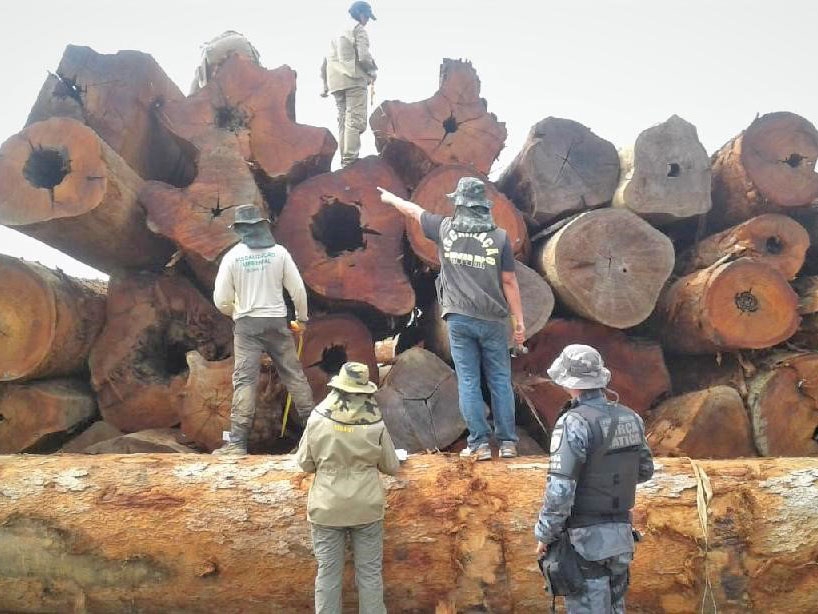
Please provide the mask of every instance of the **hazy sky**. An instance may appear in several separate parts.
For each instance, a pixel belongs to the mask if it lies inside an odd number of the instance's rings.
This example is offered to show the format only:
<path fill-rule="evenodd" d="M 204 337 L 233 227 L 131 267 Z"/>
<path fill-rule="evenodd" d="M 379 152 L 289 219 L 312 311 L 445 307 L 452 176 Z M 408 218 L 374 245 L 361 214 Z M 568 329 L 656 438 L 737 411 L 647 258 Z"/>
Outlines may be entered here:
<path fill-rule="evenodd" d="M 702 142 L 710 153 L 748 125 L 756 114 L 788 109 L 818 124 L 818 83 L 815 40 L 818 21 L 818 0 L 690 0 L 681 3 L 646 0 L 549 1 L 524 0 L 372 0 L 377 20 L 368 26 L 373 52 L 380 67 L 376 99 L 398 99 L 409 102 L 429 97 L 436 89 L 441 58 L 470 58 L 479 73 L 488 107 L 508 128 L 507 144 L 492 172 L 494 178 L 519 150 L 531 125 L 549 115 L 577 120 L 620 147 L 632 142 L 640 131 L 676 113 L 696 125 Z M 134 48 L 151 54 L 186 94 L 204 41 L 229 28 L 244 33 L 260 51 L 262 63 L 271 68 L 287 63 L 298 72 L 297 121 L 335 129 L 333 98 L 320 99 L 319 67 L 330 37 L 347 21 L 347 0 L 285 0 L 212 2 L 185 0 L 88 0 L 24 2 L 4 2 L 0 33 L 0 74 L 4 86 L 0 100 L 0 140 L 20 130 L 48 71 L 56 68 L 67 43 L 87 45 L 102 53 Z M 61 267 L 73 274 L 91 274 L 89 269 L 20 234 L 0 227 L 0 251 Z M 363 154 L 376 153 L 369 131 L 363 140 Z"/>

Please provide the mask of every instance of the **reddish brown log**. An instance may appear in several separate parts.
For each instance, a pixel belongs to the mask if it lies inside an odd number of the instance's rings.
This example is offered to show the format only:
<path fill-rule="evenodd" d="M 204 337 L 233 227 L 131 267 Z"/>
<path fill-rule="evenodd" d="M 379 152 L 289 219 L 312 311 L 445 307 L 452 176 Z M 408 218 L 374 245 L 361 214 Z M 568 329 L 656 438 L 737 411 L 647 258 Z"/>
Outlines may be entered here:
<path fill-rule="evenodd" d="M 91 446 L 123 435 L 121 431 L 104 421 L 100 420 L 92 424 L 86 429 L 68 441 L 59 451 L 66 453 L 85 453 L 86 448 Z"/>
<path fill-rule="evenodd" d="M 406 193 L 399 179 L 387 164 L 375 157 L 367 157 L 338 172 L 324 174 L 303 182 L 294 188 L 279 219 L 275 234 L 292 255 L 307 285 L 311 290 L 331 303 L 364 306 L 390 316 L 407 315 L 415 305 L 415 295 L 402 264 L 404 223 L 402 216 L 392 207 L 382 203 L 376 185 L 406 198 Z"/>
<path fill-rule="evenodd" d="M 370 118 L 370 125 L 374 133 L 377 150 L 399 173 L 408 187 L 413 188 L 434 166 L 449 164 L 463 164 L 473 167 L 479 172 L 486 175 L 502 149 L 507 135 L 505 124 L 497 121 L 496 116 L 487 112 L 487 103 L 480 95 L 480 80 L 470 62 L 460 60 L 444 59 L 440 68 L 440 87 L 431 98 L 416 103 L 405 103 L 398 101 L 386 101 L 374 110 Z"/>
<path fill-rule="evenodd" d="M 640 414 L 644 414 L 655 401 L 670 390 L 670 378 L 666 368 L 660 346 L 654 342 L 628 337 L 620 331 L 587 321 L 553 319 L 537 334 L 528 341 L 529 353 L 512 360 L 513 379 L 515 391 L 529 403 L 543 418 L 548 429 L 552 428 L 562 407 L 569 397 L 563 389 L 550 381 L 547 370 L 566 345 L 573 344 L 586 344 L 595 347 L 601 354 L 607 367 L 611 370 L 612 378 L 609 388 L 617 393 L 621 402 Z"/>
<path fill-rule="evenodd" d="M 0 148 L 0 224 L 15 228 L 101 270 L 109 272 L 127 268 L 146 267 L 167 262 L 172 250 L 168 243 L 154 236 L 145 226 L 145 213 L 136 199 L 143 182 L 121 157 L 87 126 L 70 118 L 55 118 L 33 124 L 7 140 Z"/>
<path fill-rule="evenodd" d="M 808 205 L 818 200 L 818 173 L 814 170 L 818 156 L 818 132 L 809 121 L 793 113 L 777 112 L 756 118 L 748 128 L 721 148 L 713 157 L 713 208 L 710 220 L 715 227 L 721 228 L 741 222 L 761 213 Z"/>
<path fill-rule="evenodd" d="M 521 151 L 504 171 L 498 182 L 498 188 L 511 198 L 533 224 L 541 226 L 565 216 L 609 203 L 617 186 L 620 164 L 616 149 L 611 143 L 593 134 L 587 127 L 571 120 L 549 117 L 533 126 Z"/>
<path fill-rule="evenodd" d="M 164 428 L 166 429 L 150 429 L 113 438 L 91 445 L 83 451 L 87 454 L 107 454 L 162 453 L 186 454 L 195 452 L 190 448 L 178 442 L 180 434 L 179 429 Z"/>
<path fill-rule="evenodd" d="M 740 354 L 722 353 L 714 355 L 697 355 L 667 354 L 666 363 L 671 379 L 671 385 L 674 395 L 680 395 L 712 387 L 727 386 L 734 388 L 745 398 L 747 393 L 746 378 L 752 376 L 755 372 L 755 367 L 748 361 L 742 358 Z"/>
<path fill-rule="evenodd" d="M 818 456 L 818 352 L 776 354 L 759 367 L 758 374 L 748 382 L 747 404 L 750 412 L 756 446 L 761 454 L 767 456 Z"/>
<path fill-rule="evenodd" d="M 185 354 L 194 348 L 211 360 L 230 355 L 232 348 L 232 322 L 217 312 L 210 302 L 185 279 L 176 275 L 135 274 L 112 280 L 110 284 L 105 325 L 91 351 L 90 364 L 92 386 L 97 391 L 100 410 L 105 421 L 126 432 L 167 427 L 178 424 L 187 372 Z"/>
<path fill-rule="evenodd" d="M 740 224 L 708 237 L 698 243 L 679 259 L 677 270 L 683 275 L 708 267 L 726 257 L 736 258 L 745 256 L 760 260 L 778 270 L 787 279 L 793 279 L 801 268 L 810 244 L 810 238 L 804 227 L 790 217 L 778 214 L 765 214 L 750 219 Z"/>
<path fill-rule="evenodd" d="M 679 279 L 664 293 L 657 308 L 657 313 L 662 324 L 663 345 L 681 353 L 702 354 L 741 349 L 759 349 L 773 346 L 789 338 L 797 329 L 800 319 L 797 310 L 797 296 L 778 270 L 751 258 L 740 258 L 736 260 L 722 262 Z"/>
<path fill-rule="evenodd" d="M 38 264 L 0 255 L 0 336 L 3 340 L 0 353 L 0 381 L 25 380 L 74 374 L 86 368 L 89 351 L 103 324 L 105 312 L 105 282 L 76 279 Z"/>
<path fill-rule="evenodd" d="M 798 296 L 798 311 L 800 315 L 805 315 L 818 313 L 818 276 L 806 276 L 793 281 L 792 285 Z"/>
<path fill-rule="evenodd" d="M 526 262 L 530 253 L 530 243 L 523 218 L 514 205 L 489 182 L 488 178 L 469 167 L 461 165 L 445 165 L 435 169 L 423 178 L 412 194 L 413 201 L 431 213 L 449 216 L 454 214 L 454 204 L 446 195 L 454 192 L 460 178 L 468 176 L 478 177 L 486 183 L 486 195 L 493 202 L 492 215 L 497 226 L 505 230 L 516 258 Z M 436 242 L 425 237 L 418 222 L 409 219 L 406 223 L 408 237 L 413 251 L 426 264 L 434 268 L 440 268 Z"/>
<path fill-rule="evenodd" d="M 672 242 L 664 235 L 629 210 L 608 208 L 584 213 L 565 225 L 535 252 L 534 267 L 545 276 L 560 300 L 576 314 L 615 328 L 629 328 L 645 320 L 652 312 L 663 286 L 673 269 L 675 256 Z"/>
<path fill-rule="evenodd" d="M 0 387 L 0 454 L 24 452 L 53 452 L 67 439 L 91 420 L 96 412 L 96 403 L 92 392 L 87 384 L 78 380 L 54 379 L 21 384 L 10 384 Z"/>
<path fill-rule="evenodd" d="M 684 456 L 694 458 L 733 458 L 757 456 L 753 441 L 752 431 L 748 414 L 741 397 L 735 389 L 727 386 L 717 386 L 668 399 L 652 411 L 647 426 L 647 438 L 653 454 L 659 456 Z"/>

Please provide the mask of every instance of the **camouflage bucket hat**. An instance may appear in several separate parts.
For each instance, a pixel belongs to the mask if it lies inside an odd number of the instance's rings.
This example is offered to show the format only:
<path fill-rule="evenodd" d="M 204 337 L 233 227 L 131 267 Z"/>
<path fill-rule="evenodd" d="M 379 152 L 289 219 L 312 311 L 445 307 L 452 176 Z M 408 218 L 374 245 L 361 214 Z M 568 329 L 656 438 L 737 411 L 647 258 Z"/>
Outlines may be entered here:
<path fill-rule="evenodd" d="M 238 224 L 255 224 L 263 221 L 270 222 L 269 218 L 263 216 L 259 208 L 253 204 L 244 204 L 236 207 L 234 215 L 234 223 L 228 227 L 232 229 Z"/>
<path fill-rule="evenodd" d="M 554 361 L 547 371 L 554 382 L 561 387 L 580 390 L 604 388 L 610 383 L 611 373 L 604 365 L 603 359 L 596 349 L 587 345 L 574 344 L 565 347 L 558 358 Z"/>
<path fill-rule="evenodd" d="M 378 389 L 377 385 L 369 380 L 369 369 L 366 365 L 356 362 L 347 362 L 341 368 L 338 375 L 334 376 L 328 384 L 328 386 L 345 392 L 371 394 L 375 393 Z"/>
<path fill-rule="evenodd" d="M 476 207 L 482 207 L 488 209 L 493 208 L 493 202 L 486 197 L 485 188 L 485 183 L 480 179 L 473 177 L 462 177 L 458 182 L 456 191 L 446 195 L 454 201 L 455 206 Z"/>

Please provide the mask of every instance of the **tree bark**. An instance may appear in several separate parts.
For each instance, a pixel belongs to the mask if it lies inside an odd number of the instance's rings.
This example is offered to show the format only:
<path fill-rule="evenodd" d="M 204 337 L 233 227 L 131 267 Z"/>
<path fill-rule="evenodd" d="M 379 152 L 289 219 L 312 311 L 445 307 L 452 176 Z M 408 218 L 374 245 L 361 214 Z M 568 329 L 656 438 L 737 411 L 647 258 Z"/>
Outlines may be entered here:
<path fill-rule="evenodd" d="M 542 330 L 528 341 L 529 354 L 515 358 L 512 362 L 512 377 L 516 393 L 524 399 L 543 419 L 547 428 L 552 429 L 562 407 L 570 398 L 565 390 L 553 383 L 547 375 L 547 369 L 568 344 L 588 344 L 599 351 L 612 376 L 609 388 L 618 394 L 620 402 L 641 414 L 645 413 L 657 399 L 670 391 L 670 379 L 664 360 L 661 347 L 656 342 L 628 337 L 621 331 L 583 320 L 552 319 Z"/>
<path fill-rule="evenodd" d="M 790 217 L 778 214 L 763 214 L 716 234 L 712 235 L 697 243 L 685 254 L 679 260 L 677 268 L 682 276 L 707 267 L 726 257 L 736 258 L 745 256 L 760 260 L 779 271 L 787 279 L 793 279 L 804 264 L 806 253 L 810 245 L 810 238 L 804 227 Z"/>
<path fill-rule="evenodd" d="M 645 320 L 653 310 L 662 288 L 673 269 L 675 256 L 672 243 L 666 236 L 630 211 L 619 209 L 603 209 L 585 213 L 564 226 L 535 252 L 534 263 L 537 270 L 544 275 L 561 301 L 578 315 L 615 328 L 629 328 Z"/>
<path fill-rule="evenodd" d="M 751 258 L 745 257 L 718 263 L 679 279 L 668 288 L 657 307 L 657 313 L 662 324 L 663 343 L 667 348 L 683 353 L 702 354 L 741 349 L 760 349 L 773 346 L 789 338 L 797 329 L 800 319 L 797 310 L 797 296 L 778 270 Z"/>
<path fill-rule="evenodd" d="M 644 131 L 638 136 L 634 145 L 619 151 L 620 165 L 619 184 L 613 197 L 612 205 L 629 209 L 652 223 L 660 225 L 707 213 L 711 207 L 711 182 L 710 161 L 705 149 L 699 140 L 696 127 L 674 114 L 667 120 Z"/>
<path fill-rule="evenodd" d="M 543 226 L 565 216 L 601 206 L 611 201 L 619 178 L 619 159 L 614 145 L 594 134 L 586 127 L 571 120 L 549 117 L 533 126 L 521 151 L 503 172 L 497 185 L 523 212 L 534 225 Z"/>
<path fill-rule="evenodd" d="M 72 278 L 58 270 L 54 271 L 39 264 L 0 255 L 0 335 L 3 339 L 0 355 L 0 381 L 19 381 L 69 375 L 86 370 L 90 349 L 105 322 L 105 282 Z"/>
<path fill-rule="evenodd" d="M 407 197 L 403 185 L 387 164 L 373 156 L 358 161 L 354 165 L 335 173 L 329 173 L 304 181 L 293 189 L 276 227 L 276 236 L 292 255 L 307 286 L 332 306 L 357 306 L 389 316 L 400 316 L 410 313 L 415 304 L 415 295 L 402 264 L 404 223 L 401 215 L 392 207 L 381 202 L 376 186 L 380 186 L 402 197 Z"/>
<path fill-rule="evenodd" d="M 194 348 L 210 359 L 221 359 L 232 352 L 232 322 L 220 313 L 183 277 L 176 275 L 159 276 L 141 273 L 114 279 L 110 282 L 105 325 L 90 353 L 91 382 L 97 393 L 101 414 L 106 421 L 125 432 L 168 427 L 178 424 L 187 372 L 185 354 Z"/>
<path fill-rule="evenodd" d="M 818 132 L 812 124 L 801 116 L 786 112 L 776 112 L 756 118 L 748 128 L 721 148 L 713 157 L 713 210 L 709 219 L 714 227 L 721 228 L 739 223 L 762 213 L 809 205 L 818 199 L 818 175 L 815 171 L 815 163 L 818 156 Z"/>
<path fill-rule="evenodd" d="M 460 178 L 473 175 L 486 183 L 486 195 L 494 204 L 491 213 L 497 226 L 505 230 L 516 258 L 527 262 L 531 247 L 526 227 L 522 216 L 512 203 L 491 184 L 487 178 L 468 166 L 458 165 L 444 165 L 436 168 L 423 178 L 412 194 L 412 200 L 430 213 L 446 216 L 453 216 L 455 208 L 453 202 L 446 195 L 455 191 Z M 436 269 L 440 266 L 437 243 L 425 237 L 419 223 L 413 220 L 407 220 L 406 225 L 409 242 L 415 254 L 426 264 Z"/>
<path fill-rule="evenodd" d="M 756 445 L 760 453 L 766 456 L 818 456 L 818 354 L 811 352 L 795 353 L 778 353 L 761 365 L 756 376 L 749 381 L 747 403 L 750 411 Z"/>
<path fill-rule="evenodd" d="M 369 120 L 379 154 L 392 165 L 409 188 L 414 188 L 436 165 L 462 164 L 474 167 L 478 172 L 487 175 L 503 147 L 507 135 L 505 124 L 497 121 L 496 115 L 487 112 L 487 103 L 480 95 L 480 79 L 469 61 L 444 59 L 441 65 L 439 90 L 430 98 L 416 103 L 405 103 L 398 101 L 386 101 L 374 110 Z"/>
<path fill-rule="evenodd" d="M 87 126 L 70 118 L 54 118 L 33 124 L 7 140 L 0 148 L 0 224 L 9 226 L 48 244 L 83 262 L 106 272 L 165 264 L 172 251 L 170 244 L 154 236 L 145 226 L 145 214 L 137 198 L 143 182 L 121 157 Z"/>
<path fill-rule="evenodd" d="M 96 412 L 96 403 L 92 392 L 87 384 L 78 380 L 64 379 L 53 379 L 21 384 L 10 384 L 0 387 L 0 454 L 24 452 L 43 453 L 53 452 L 76 431 L 92 420 Z"/>
<path fill-rule="evenodd" d="M 668 399 L 651 412 L 647 425 L 647 435 L 652 454 L 660 456 L 682 456 L 694 458 L 718 458 L 722 459 L 757 456 L 753 441 L 752 431 L 747 410 L 741 397 L 734 388 L 727 386 L 717 386 Z"/>
<path fill-rule="evenodd" d="M 134 611 L 241 612 L 304 612 L 312 610 L 314 564 L 305 509 L 308 482 L 288 458 L 253 457 L 235 460 L 182 455 L 7 457 L 0 459 L 0 608 L 17 612 L 66 611 L 122 612 L 123 602 Z M 692 464 L 686 459 L 661 459 L 655 478 L 639 488 L 633 522 L 646 538 L 638 545 L 627 599 L 633 612 L 690 612 L 698 610 L 709 586 L 718 612 L 810 612 L 818 610 L 818 576 L 812 563 L 817 546 L 818 464 L 812 459 L 704 461 L 695 464 L 708 482 L 713 497 L 701 521 L 696 496 L 707 497 Z M 542 497 L 546 465 L 542 457 L 476 464 L 443 454 L 411 457 L 396 478 L 388 479 L 384 553 L 385 602 L 390 612 L 463 612 L 482 609 L 498 612 L 539 612 L 550 602 L 534 558 L 532 529 Z M 356 611 L 351 574 L 345 581 L 345 611 Z"/>

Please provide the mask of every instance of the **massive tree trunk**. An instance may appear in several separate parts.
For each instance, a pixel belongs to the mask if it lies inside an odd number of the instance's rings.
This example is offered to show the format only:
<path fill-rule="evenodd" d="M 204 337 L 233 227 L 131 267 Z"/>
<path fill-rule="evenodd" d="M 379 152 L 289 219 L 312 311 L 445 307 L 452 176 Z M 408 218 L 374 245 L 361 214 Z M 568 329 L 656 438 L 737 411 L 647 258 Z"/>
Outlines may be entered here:
<path fill-rule="evenodd" d="M 661 322 L 663 342 L 667 347 L 682 353 L 702 354 L 741 349 L 760 349 L 773 346 L 789 338 L 797 329 L 800 319 L 797 310 L 797 296 L 778 270 L 751 258 L 744 257 L 736 260 L 723 261 L 679 279 L 664 293 L 657 310 Z"/>
<path fill-rule="evenodd" d="M 491 212 L 496 225 L 506 231 L 515 257 L 527 262 L 531 247 L 524 220 L 513 204 L 491 184 L 487 178 L 468 166 L 458 165 L 445 165 L 435 169 L 423 178 L 412 194 L 412 201 L 424 208 L 428 212 L 445 216 L 453 216 L 455 208 L 453 202 L 446 195 L 454 192 L 460 178 L 468 176 L 478 177 L 486 183 L 486 196 L 494 203 Z M 417 256 L 425 263 L 434 268 L 440 268 L 436 242 L 425 237 L 419 223 L 413 220 L 406 220 L 407 233 L 411 247 Z"/>
<path fill-rule="evenodd" d="M 667 399 L 652 412 L 647 424 L 647 434 L 652 454 L 660 456 L 684 456 L 694 458 L 731 458 L 756 456 L 749 416 L 741 396 L 734 388 L 727 386 L 716 386 L 699 391 Z"/>
<path fill-rule="evenodd" d="M 106 323 L 92 349 L 90 357 L 91 382 L 97 393 L 100 410 L 104 419 L 121 430 L 131 432 L 147 429 L 169 427 L 179 423 L 187 369 L 185 354 L 195 348 L 209 359 L 221 359 L 232 352 L 232 322 L 220 313 L 183 277 L 176 275 L 159 276 L 142 273 L 112 280 L 109 287 Z"/>
<path fill-rule="evenodd" d="M 755 374 L 755 366 L 739 354 L 725 353 L 721 353 L 714 355 L 697 355 L 667 354 L 666 363 L 671 379 L 671 388 L 675 396 L 717 386 L 727 386 L 735 388 L 745 398 L 747 393 L 746 378 Z"/>
<path fill-rule="evenodd" d="M 674 114 L 667 120 L 644 131 L 638 136 L 634 145 L 620 150 L 620 179 L 612 203 L 614 207 L 625 207 L 655 224 L 663 224 L 707 213 L 711 207 L 711 183 L 710 162 L 706 151 L 699 140 L 696 127 Z"/>
<path fill-rule="evenodd" d="M 9 226 L 44 242 L 79 260 L 106 272 L 165 264 L 172 253 L 171 245 L 151 234 L 145 223 L 145 213 L 136 199 L 144 181 L 92 129 L 75 120 L 67 118 L 53 118 L 32 125 L 7 140 L 0 148 L 0 224 Z"/>
<path fill-rule="evenodd" d="M 0 335 L 3 339 L 0 354 L 0 381 L 26 380 L 75 374 L 87 368 L 87 360 L 90 349 L 104 323 L 106 283 L 72 278 L 58 270 L 54 271 L 41 265 L 0 255 Z"/>
<path fill-rule="evenodd" d="M 564 226 L 537 250 L 534 260 L 535 268 L 545 276 L 560 300 L 576 314 L 615 328 L 629 328 L 645 320 L 653 310 L 660 292 L 673 269 L 675 256 L 672 243 L 667 237 L 630 211 L 619 209 L 603 209 L 584 213 Z"/>
<path fill-rule="evenodd" d="M 184 454 L 195 453 L 195 451 L 179 442 L 180 432 L 177 428 L 163 428 L 161 429 L 151 429 L 107 439 L 87 447 L 83 452 L 87 454 L 133 454 L 156 453 L 169 454 L 167 453 Z"/>
<path fill-rule="evenodd" d="M 440 87 L 431 98 L 416 103 L 405 103 L 398 101 L 385 101 L 373 111 L 370 120 L 378 153 L 395 168 L 409 188 L 414 188 L 425 175 L 437 165 L 452 164 L 463 164 L 471 166 L 486 176 L 504 145 L 507 134 L 504 123 L 498 122 L 495 115 L 487 112 L 487 102 L 480 97 L 480 81 L 475 70 L 468 61 L 444 59 L 440 69 Z"/>
<path fill-rule="evenodd" d="M 0 460 L 0 608 L 17 612 L 68 611 L 121 612 L 124 604 L 133 611 L 242 612 L 306 612 L 312 610 L 314 564 L 305 509 L 308 482 L 288 458 L 253 457 L 236 460 L 182 455 L 5 457 Z M 639 489 L 633 520 L 646 539 L 638 545 L 628 597 L 629 611 L 683 613 L 697 611 L 704 597 L 721 612 L 813 612 L 818 610 L 818 576 L 813 561 L 818 544 L 818 463 L 805 459 L 703 461 L 693 465 L 685 459 L 661 459 L 655 478 Z M 390 612 L 541 612 L 551 602 L 534 559 L 532 529 L 542 497 L 546 464 L 543 457 L 499 462 L 476 463 L 441 455 L 411 457 L 396 479 L 388 479 L 384 558 L 385 601 Z M 356 611 L 351 574 L 345 580 L 345 609 Z M 708 489 L 713 496 L 707 508 L 697 507 L 697 495 L 706 500 Z"/>
<path fill-rule="evenodd" d="M 529 353 L 512 360 L 512 374 L 515 390 L 543 419 L 547 428 L 552 428 L 562 407 L 570 398 L 563 388 L 553 383 L 547 375 L 547 370 L 566 345 L 585 344 L 593 346 L 600 352 L 607 367 L 613 373 L 609 388 L 619 394 L 619 401 L 642 415 L 660 397 L 670 391 L 670 378 L 664 362 L 661 348 L 656 342 L 628 337 L 619 330 L 609 328 L 596 323 L 579 320 L 552 319 L 542 330 L 528 341 Z"/>
<path fill-rule="evenodd" d="M 0 387 L 0 454 L 23 452 L 47 453 L 55 451 L 73 433 L 92 420 L 96 410 L 96 403 L 90 387 L 80 380 L 54 379 L 21 384 L 11 384 Z"/>
<path fill-rule="evenodd" d="M 497 185 L 528 217 L 534 225 L 543 226 L 559 218 L 603 205 L 611 201 L 619 179 L 619 159 L 614 145 L 597 136 L 584 126 L 571 120 L 549 117 L 533 126 L 521 151 L 501 175 Z"/>
<path fill-rule="evenodd" d="M 90 426 L 72 438 L 61 447 L 60 452 L 69 453 L 84 453 L 87 448 L 91 446 L 120 436 L 123 434 L 120 430 L 104 421 L 100 420 L 90 425 Z"/>
<path fill-rule="evenodd" d="M 713 157 L 713 209 L 710 218 L 715 227 L 724 228 L 765 212 L 808 205 L 818 200 L 818 173 L 814 170 L 818 155 L 818 132 L 809 121 L 793 113 L 779 112 L 757 117 L 748 128 L 721 148 Z"/>

